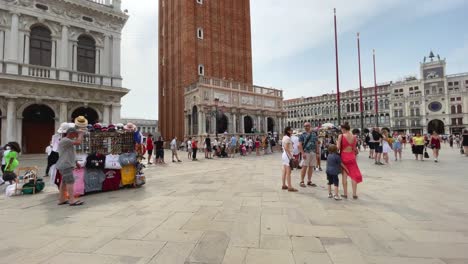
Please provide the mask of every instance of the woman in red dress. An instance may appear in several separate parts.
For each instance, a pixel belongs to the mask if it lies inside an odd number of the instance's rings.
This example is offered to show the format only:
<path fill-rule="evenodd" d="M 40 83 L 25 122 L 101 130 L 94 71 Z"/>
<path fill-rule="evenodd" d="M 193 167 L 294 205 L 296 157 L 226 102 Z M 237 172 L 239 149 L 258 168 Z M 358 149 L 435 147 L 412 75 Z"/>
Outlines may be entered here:
<path fill-rule="evenodd" d="M 349 176 L 352 180 L 352 184 L 353 198 L 358 200 L 357 191 L 357 184 L 362 182 L 362 175 L 359 168 L 357 164 L 356 156 L 357 150 L 357 139 L 350 131 L 350 127 L 347 121 L 346 123 L 341 126 L 342 133 L 338 139 L 337 146 L 340 151 L 342 162 L 343 163 L 342 180 L 344 193 L 343 198 L 347 198 L 347 177 Z"/>
<path fill-rule="evenodd" d="M 438 162 L 439 151 L 441 147 L 441 141 L 439 136 L 435 130 L 432 134 L 430 141 L 430 146 L 432 149 L 434 158 L 434 162 Z"/>

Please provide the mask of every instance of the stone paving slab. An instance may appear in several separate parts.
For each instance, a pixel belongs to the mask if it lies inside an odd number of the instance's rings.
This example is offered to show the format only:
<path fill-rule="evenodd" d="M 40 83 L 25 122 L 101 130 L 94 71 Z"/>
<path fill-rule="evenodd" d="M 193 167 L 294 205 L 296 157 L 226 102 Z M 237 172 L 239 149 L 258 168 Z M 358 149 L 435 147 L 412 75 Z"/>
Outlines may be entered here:
<path fill-rule="evenodd" d="M 359 164 L 364 176 L 364 182 L 358 186 L 359 200 L 334 201 L 328 198 L 325 172 L 314 172 L 313 180 L 319 186 L 315 188 L 299 188 L 299 171 L 293 171 L 293 182 L 299 193 L 291 193 L 281 190 L 280 153 L 258 157 L 238 157 L 233 159 L 189 161 L 161 166 L 149 166 L 146 171 L 147 182 L 144 187 L 81 197 L 87 203 L 81 207 L 57 206 L 57 186 L 47 184 L 45 191 L 37 195 L 6 198 L 3 194 L 5 186 L 0 187 L 0 224 L 3 228 L 0 238 L 0 263 L 83 263 L 246 264 L 303 264 L 312 263 L 339 264 L 343 263 L 394 264 L 468 264 L 468 208 L 465 201 L 468 196 L 467 160 L 456 151 L 443 146 L 439 163 L 415 161 L 405 150 L 404 160 L 385 166 L 374 166 L 364 151 L 359 158 Z M 43 170 L 45 157 L 21 157 L 22 166 L 39 165 Z"/>

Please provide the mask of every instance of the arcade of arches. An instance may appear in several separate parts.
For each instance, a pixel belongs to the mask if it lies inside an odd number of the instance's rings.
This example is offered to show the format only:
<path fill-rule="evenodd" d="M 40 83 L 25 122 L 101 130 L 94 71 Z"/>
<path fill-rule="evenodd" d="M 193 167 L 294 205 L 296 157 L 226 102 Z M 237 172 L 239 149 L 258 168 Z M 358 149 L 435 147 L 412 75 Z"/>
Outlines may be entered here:
<path fill-rule="evenodd" d="M 269 132 L 273 133 L 282 134 L 282 131 L 285 126 L 285 116 L 276 116 L 279 114 L 273 113 L 260 113 L 234 112 L 210 111 L 201 107 L 193 106 L 191 112 L 186 114 L 186 129 L 185 134 L 192 136 L 211 134 L 211 135 L 224 133 L 231 134 L 267 133 Z"/>
<path fill-rule="evenodd" d="M 111 122 L 120 123 L 120 106 L 115 110 L 110 106 L 94 104 L 88 106 L 75 102 L 71 102 L 67 103 L 54 101 L 35 101 L 22 98 L 4 98 L 0 97 L 0 115 L 1 119 L 0 126 L 1 135 L 0 137 L 2 145 L 12 141 L 18 142 L 22 148 L 23 152 L 27 154 L 44 153 L 45 148 L 49 143 L 52 136 L 63 122 L 72 122 L 76 117 L 81 115 L 86 117 L 90 124 L 100 122 L 109 124 Z"/>

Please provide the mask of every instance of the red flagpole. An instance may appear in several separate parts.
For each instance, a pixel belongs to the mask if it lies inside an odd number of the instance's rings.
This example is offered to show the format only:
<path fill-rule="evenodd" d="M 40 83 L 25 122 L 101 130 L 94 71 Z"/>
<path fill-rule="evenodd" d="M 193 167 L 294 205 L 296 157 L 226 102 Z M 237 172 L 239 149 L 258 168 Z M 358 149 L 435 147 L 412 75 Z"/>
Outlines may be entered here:
<path fill-rule="evenodd" d="M 363 133 L 364 127 L 364 112 L 363 95 L 363 91 L 361 73 L 361 64 L 360 45 L 360 34 L 358 31 L 357 36 L 358 53 L 358 57 L 359 75 L 359 82 L 360 100 L 360 109 L 361 115 L 360 119 L 361 123 L 361 134 Z"/>
<path fill-rule="evenodd" d="M 378 98 L 377 89 L 376 72 L 376 68 L 375 49 L 373 49 L 373 58 L 374 76 L 374 84 L 375 102 L 375 111 L 376 119 L 375 117 L 376 123 L 376 127 L 379 127 L 379 119 Z"/>
<path fill-rule="evenodd" d="M 336 12 L 336 8 L 334 8 L 334 19 L 335 39 L 335 45 L 336 65 L 336 77 L 337 93 L 338 119 L 338 125 L 341 125 L 341 109 L 340 98 L 339 79 L 339 72 L 338 53 L 338 47 L 337 28 L 337 23 Z"/>

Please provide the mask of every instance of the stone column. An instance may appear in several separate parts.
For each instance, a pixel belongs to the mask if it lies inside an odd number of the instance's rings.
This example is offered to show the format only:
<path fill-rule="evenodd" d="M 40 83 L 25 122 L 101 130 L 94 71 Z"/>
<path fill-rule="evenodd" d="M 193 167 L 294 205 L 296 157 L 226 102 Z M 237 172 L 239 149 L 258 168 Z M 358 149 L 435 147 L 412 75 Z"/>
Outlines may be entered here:
<path fill-rule="evenodd" d="M 110 36 L 105 34 L 104 39 L 104 48 L 102 52 L 101 61 L 101 74 L 104 75 L 103 80 L 103 85 L 107 86 L 111 86 L 112 83 L 110 78 L 111 74 L 110 68 L 111 64 L 111 49 Z"/>
<path fill-rule="evenodd" d="M 232 115 L 232 127 L 233 133 L 237 133 L 238 132 L 237 129 L 237 116 L 234 112 Z"/>
<path fill-rule="evenodd" d="M 121 123 L 121 105 L 119 104 L 116 104 L 112 105 L 112 118 L 111 122 L 114 124 Z"/>
<path fill-rule="evenodd" d="M 211 129 L 210 133 L 215 134 L 216 134 L 217 127 L 216 116 L 217 115 L 212 115 L 211 118 Z M 213 111 L 215 111 L 214 109 Z"/>
<path fill-rule="evenodd" d="M 262 129 L 261 119 L 261 115 L 258 115 L 257 118 L 257 127 L 256 125 L 257 132 L 262 132 L 263 128 Z"/>
<path fill-rule="evenodd" d="M 184 114 L 184 136 L 186 136 L 190 134 L 189 129 L 189 121 L 188 114 Z"/>
<path fill-rule="evenodd" d="M 78 75 L 77 70 L 78 72 L 77 65 L 77 42 L 73 42 L 72 45 L 72 68 L 71 68 L 73 72 L 72 77 L 72 81 L 74 82 L 78 82 Z"/>
<path fill-rule="evenodd" d="M 199 137 L 202 133 L 202 113 L 200 109 L 197 114 L 198 114 L 198 129 L 197 134 Z"/>
<path fill-rule="evenodd" d="M 7 109 L 7 124 L 6 141 L 8 142 L 12 141 L 16 141 L 15 129 L 16 127 L 16 103 L 14 99 L 10 98 L 9 100 L 8 98 Z"/>
<path fill-rule="evenodd" d="M 113 35 L 113 45 L 112 52 L 113 50 L 112 59 L 113 59 L 112 64 L 112 68 L 113 86 L 117 87 L 121 87 L 122 86 L 121 73 L 121 37 L 120 35 Z"/>
<path fill-rule="evenodd" d="M 18 63 L 19 63 L 18 59 L 19 51 L 18 53 L 19 41 L 19 14 L 15 13 L 12 13 L 11 27 L 10 29 L 9 40 L 9 44 L 7 52 L 7 58 L 6 73 L 11 74 L 18 74 L 18 68 L 19 70 Z"/>
<path fill-rule="evenodd" d="M 60 105 L 59 122 L 60 124 L 66 122 L 68 122 L 68 114 L 67 103 L 65 102 L 61 102 Z"/>
<path fill-rule="evenodd" d="M 24 57 L 22 59 L 23 63 L 27 65 L 28 64 L 30 63 L 30 37 L 29 33 L 21 33 L 23 41 L 20 42 L 23 42 L 24 40 L 24 45 L 22 45 L 20 44 L 22 48 L 24 46 L 24 50 L 21 55 L 22 57 L 24 53 Z M 22 75 L 29 75 L 29 67 L 23 65 L 22 70 Z"/>
<path fill-rule="evenodd" d="M 60 71 L 59 74 L 59 79 L 62 80 L 68 81 L 69 79 L 69 74 L 67 70 L 69 70 L 68 58 L 69 54 L 68 50 L 69 50 L 68 30 L 68 26 L 66 25 L 62 25 L 62 34 L 60 43 L 60 47 L 58 50 L 58 67 Z"/>
<path fill-rule="evenodd" d="M 5 31 L 0 30 L 0 60 L 4 60 L 4 49 Z M 4 64 L 0 63 L 0 72 L 3 72 L 3 65 Z M 3 136 L 3 133 L 2 134 Z"/>
<path fill-rule="evenodd" d="M 265 133 L 266 133 L 270 132 L 268 130 L 268 117 L 265 116 L 264 119 L 263 129 Z"/>
<path fill-rule="evenodd" d="M 101 67 L 103 76 L 104 75 L 110 75 L 110 54 L 111 50 L 110 41 L 110 36 L 106 34 L 104 37 L 104 48 L 103 53 Z"/>
<path fill-rule="evenodd" d="M 16 126 L 16 141 L 21 145 L 19 146 L 25 147 L 23 146 L 22 137 L 22 131 L 23 119 L 22 117 L 20 118 L 15 118 Z M 27 150 L 23 151 L 26 152 L 27 152 Z"/>
<path fill-rule="evenodd" d="M 115 11 L 121 12 L 121 0 L 113 0 L 113 6 Z"/>
<path fill-rule="evenodd" d="M 239 124 L 240 128 L 240 132 L 241 134 L 245 134 L 244 119 L 245 115 L 241 114 L 240 117 L 239 123 L 241 124 Z"/>
<path fill-rule="evenodd" d="M 103 116 L 103 123 L 106 124 L 110 124 L 110 106 L 108 105 L 104 105 Z"/>
<path fill-rule="evenodd" d="M 96 57 L 95 64 L 95 70 L 94 74 L 100 75 L 101 73 L 101 65 L 100 65 L 102 62 L 102 48 L 98 47 L 96 47 L 95 54 L 95 59 Z"/>

